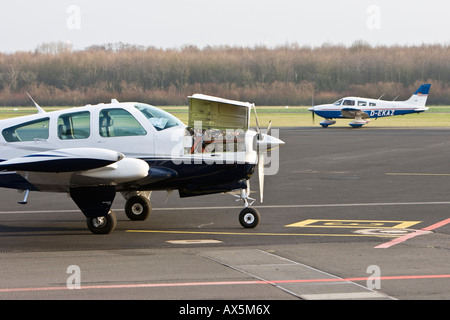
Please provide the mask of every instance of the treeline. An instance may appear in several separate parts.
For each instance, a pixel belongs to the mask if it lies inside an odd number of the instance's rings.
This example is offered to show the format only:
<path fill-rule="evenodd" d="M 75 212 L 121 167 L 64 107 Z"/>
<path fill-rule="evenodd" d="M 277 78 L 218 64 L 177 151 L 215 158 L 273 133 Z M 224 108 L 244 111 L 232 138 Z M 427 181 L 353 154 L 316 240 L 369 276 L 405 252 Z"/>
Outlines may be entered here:
<path fill-rule="evenodd" d="M 139 101 L 157 105 L 187 105 L 187 95 L 202 93 L 233 99 L 253 102 L 259 105 L 307 105 L 331 102 L 345 95 L 367 96 L 377 98 L 383 94 L 383 99 L 407 99 L 421 83 L 433 83 L 428 104 L 439 104 L 450 105 L 450 47 L 445 45 L 399 46 L 371 46 L 359 40 L 349 47 L 325 44 L 316 48 L 287 45 L 275 48 L 259 47 L 208 47 L 201 49 L 194 46 L 186 46 L 176 49 L 147 48 L 121 44 L 93 46 L 81 51 L 73 51 L 62 45 L 42 45 L 33 52 L 18 52 L 11 54 L 0 54 L 0 106 L 16 106 L 31 105 L 26 91 L 42 106 L 74 106 L 107 102 L 114 98 L 120 101 Z"/>

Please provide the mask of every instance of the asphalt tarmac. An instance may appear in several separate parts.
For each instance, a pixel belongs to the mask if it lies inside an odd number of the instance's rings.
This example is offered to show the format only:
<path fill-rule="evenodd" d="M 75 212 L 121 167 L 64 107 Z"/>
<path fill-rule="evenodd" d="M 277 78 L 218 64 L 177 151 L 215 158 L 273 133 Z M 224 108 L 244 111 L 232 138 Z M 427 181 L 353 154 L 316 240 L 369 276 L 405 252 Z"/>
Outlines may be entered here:
<path fill-rule="evenodd" d="M 175 191 L 166 203 L 166 192 L 154 192 L 152 196 L 153 212 L 148 221 L 132 222 L 127 219 L 123 210 L 125 201 L 118 195 L 113 207 L 118 217 L 118 226 L 112 234 L 104 236 L 94 235 L 89 232 L 82 214 L 65 194 L 30 193 L 28 205 L 17 205 L 23 195 L 11 190 L 1 189 L 0 197 L 0 299 L 51 299 L 124 300 L 133 299 L 156 300 L 237 300 L 256 301 L 297 300 L 336 300 L 340 299 L 409 300 L 450 299 L 450 128 L 371 128 L 370 124 L 362 129 L 338 127 L 323 128 L 313 127 L 280 129 L 280 138 L 287 143 L 279 149 L 279 174 L 266 176 L 264 202 L 253 204 L 261 213 L 261 223 L 254 229 L 243 229 L 238 222 L 238 215 L 243 205 L 230 194 L 181 199 Z M 257 175 L 251 179 L 252 195 L 259 200 Z M 275 151 L 271 157 L 275 166 L 277 156 Z"/>

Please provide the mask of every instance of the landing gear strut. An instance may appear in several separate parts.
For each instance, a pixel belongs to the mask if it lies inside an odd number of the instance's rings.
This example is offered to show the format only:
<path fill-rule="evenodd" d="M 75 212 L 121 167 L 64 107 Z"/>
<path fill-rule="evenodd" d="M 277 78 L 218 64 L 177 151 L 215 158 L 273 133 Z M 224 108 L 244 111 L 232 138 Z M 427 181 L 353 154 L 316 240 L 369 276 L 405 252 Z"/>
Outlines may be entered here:
<path fill-rule="evenodd" d="M 244 202 L 245 208 L 240 212 L 239 217 L 239 221 L 242 227 L 247 228 L 254 228 L 259 224 L 260 218 L 260 213 L 255 209 L 248 206 L 254 203 L 255 199 L 249 197 L 249 188 L 246 189 L 241 189 L 240 199 L 237 201 L 241 200 Z M 249 201 L 250 199 L 251 203 L 249 205 Z"/>

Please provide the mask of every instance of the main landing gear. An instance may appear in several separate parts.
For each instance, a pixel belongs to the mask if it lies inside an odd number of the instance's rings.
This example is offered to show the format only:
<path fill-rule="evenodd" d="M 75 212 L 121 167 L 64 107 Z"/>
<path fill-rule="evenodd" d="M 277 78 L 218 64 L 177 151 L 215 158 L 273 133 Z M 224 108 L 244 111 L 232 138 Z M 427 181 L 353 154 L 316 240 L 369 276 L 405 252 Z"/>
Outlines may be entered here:
<path fill-rule="evenodd" d="M 134 192 L 132 193 L 123 193 L 124 198 L 127 200 L 125 206 L 125 212 L 128 218 L 133 221 L 143 221 L 147 219 L 150 215 L 152 210 L 152 206 L 149 199 L 152 192 Z M 107 215 L 103 216 L 95 217 L 87 217 L 87 224 L 90 231 L 95 234 L 107 234 L 111 233 L 115 229 L 117 225 L 117 221 L 116 214 L 111 210 L 109 210 Z"/>
<path fill-rule="evenodd" d="M 90 231 L 94 234 L 108 234 L 110 233 L 116 228 L 117 224 L 117 220 L 116 216 L 114 212 L 110 210 L 108 214 L 106 216 L 96 217 L 87 217 L 87 224 Z"/>
<path fill-rule="evenodd" d="M 126 194 L 123 196 L 127 199 L 125 207 L 125 212 L 128 218 L 133 221 L 143 221 L 147 219 L 150 215 L 152 210 L 152 206 L 149 199 L 152 192 L 139 192 L 141 193 Z"/>
<path fill-rule="evenodd" d="M 70 189 L 70 196 L 85 215 L 88 228 L 94 234 L 109 234 L 117 227 L 117 219 L 115 214 L 111 209 L 116 193 L 114 186 L 99 186 L 101 187 L 79 188 L 74 188 Z M 141 221 L 145 220 L 150 216 L 152 209 L 150 198 L 151 192 L 129 192 L 122 194 L 126 200 L 125 213 L 130 220 L 137 221 Z"/>
<path fill-rule="evenodd" d="M 144 221 L 150 216 L 152 209 L 151 203 L 149 199 L 150 193 L 146 196 L 138 193 L 135 193 L 127 198 L 126 194 L 124 197 L 127 199 L 125 207 L 125 212 L 128 218 L 133 221 Z M 104 216 L 96 217 L 87 217 L 87 224 L 90 231 L 94 234 L 107 234 L 111 233 L 115 229 L 117 225 L 117 221 L 116 214 L 111 210 L 109 210 L 108 214 Z"/>

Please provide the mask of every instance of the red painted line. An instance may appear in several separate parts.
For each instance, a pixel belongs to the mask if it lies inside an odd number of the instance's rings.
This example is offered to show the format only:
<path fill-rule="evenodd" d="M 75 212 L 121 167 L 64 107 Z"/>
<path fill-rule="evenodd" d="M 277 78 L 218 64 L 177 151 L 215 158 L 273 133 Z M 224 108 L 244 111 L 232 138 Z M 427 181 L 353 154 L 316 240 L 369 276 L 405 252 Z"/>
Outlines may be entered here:
<path fill-rule="evenodd" d="M 450 218 L 447 219 L 442 221 L 425 228 L 421 229 L 425 231 L 430 231 L 438 228 L 450 223 Z"/>
<path fill-rule="evenodd" d="M 110 289 L 129 289 L 146 288 L 169 287 L 198 286 L 238 285 L 252 285 L 267 284 L 274 285 L 281 284 L 310 283 L 333 282 L 348 282 L 374 280 L 406 280 L 429 279 L 450 279 L 450 274 L 446 274 L 444 275 L 422 275 L 400 276 L 368 277 L 342 278 L 308 279 L 286 280 L 262 281 L 263 280 L 248 281 L 233 281 L 211 282 L 197 282 L 175 283 L 143 284 L 104 285 L 92 286 L 81 286 L 79 290 Z M 49 291 L 72 290 L 65 286 L 63 287 L 51 287 L 29 288 L 18 288 L 0 289 L 0 293 L 28 292 Z"/>
<path fill-rule="evenodd" d="M 407 240 L 426 233 L 427 231 L 431 231 L 438 228 L 450 223 L 450 218 L 449 218 L 442 221 L 427 227 L 421 229 L 409 234 L 400 237 L 380 245 L 379 245 L 374 248 L 383 248 L 381 249 L 389 248 L 397 244 L 405 242 Z"/>
<path fill-rule="evenodd" d="M 399 244 L 405 242 L 405 241 L 415 237 L 423 234 L 427 232 L 424 231 L 422 230 L 418 230 L 414 232 L 400 237 L 390 241 L 377 246 L 374 248 L 380 248 L 384 249 L 389 248 L 397 244 Z"/>

